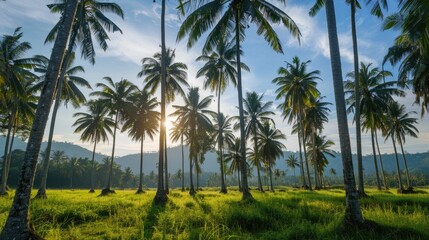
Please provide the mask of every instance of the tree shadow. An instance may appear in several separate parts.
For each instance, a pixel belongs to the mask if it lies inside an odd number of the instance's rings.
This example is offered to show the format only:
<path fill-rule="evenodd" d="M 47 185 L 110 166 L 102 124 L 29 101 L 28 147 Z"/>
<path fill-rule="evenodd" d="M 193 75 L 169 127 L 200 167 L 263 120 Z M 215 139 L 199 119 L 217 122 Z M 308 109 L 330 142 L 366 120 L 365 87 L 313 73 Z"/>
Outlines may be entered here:
<path fill-rule="evenodd" d="M 144 238 L 147 239 L 152 239 L 154 231 L 154 227 L 157 223 L 158 215 L 166 210 L 166 208 L 167 202 L 156 203 L 153 201 L 147 213 L 147 215 L 144 220 L 143 218 L 144 224 Z"/>

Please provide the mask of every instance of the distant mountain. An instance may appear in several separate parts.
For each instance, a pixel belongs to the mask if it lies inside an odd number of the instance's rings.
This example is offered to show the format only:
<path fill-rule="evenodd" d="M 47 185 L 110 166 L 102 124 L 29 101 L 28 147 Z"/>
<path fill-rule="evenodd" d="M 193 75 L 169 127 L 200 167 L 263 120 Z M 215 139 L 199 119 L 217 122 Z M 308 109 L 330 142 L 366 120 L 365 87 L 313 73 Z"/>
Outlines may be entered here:
<path fill-rule="evenodd" d="M 75 144 L 66 142 L 54 142 L 52 146 L 52 150 L 63 150 L 69 156 L 84 157 L 91 158 L 93 152 Z M 410 171 L 420 170 L 429 174 L 429 152 L 424 153 L 406 154 Z M 167 154 L 168 158 L 168 167 L 171 174 L 175 173 L 179 169 L 181 169 L 181 146 L 168 148 Z M 134 173 L 138 173 L 140 161 L 140 154 L 125 155 L 127 156 L 118 157 L 114 160 L 123 168 L 130 167 Z M 145 174 L 157 170 L 158 152 L 145 152 L 143 169 Z M 210 152 L 205 155 L 205 161 L 202 166 L 203 172 L 219 172 L 219 166 L 215 152 Z M 335 153 L 336 158 L 328 157 L 329 163 L 327 169 L 334 168 L 338 175 L 342 175 L 341 153 Z M 394 154 L 383 154 L 382 157 L 385 171 L 389 172 L 396 171 Z M 364 174 L 372 174 L 374 171 L 374 165 L 372 155 L 363 156 L 363 162 Z M 285 151 L 283 157 L 277 160 L 275 168 L 282 170 L 287 169 L 290 171 L 286 166 L 285 159 L 295 152 Z M 189 152 L 187 146 L 184 148 L 185 172 L 189 172 L 189 162 L 188 158 Z M 26 143 L 16 138 L 14 144 L 14 148 L 25 150 Z M 0 154 L 2 156 L 5 142 L 5 137 L 0 137 Z M 106 155 L 96 153 L 96 160 L 100 162 Z M 403 163 L 402 156 L 399 154 L 400 166 L 402 170 L 404 168 Z M 354 154 L 354 169 L 357 170 L 356 156 Z M 41 145 L 43 150 L 46 146 L 46 141 Z M 296 169 L 296 174 L 299 175 L 299 169 Z M 289 171 L 288 175 L 293 174 Z M 297 157 L 299 153 L 295 153 Z"/>

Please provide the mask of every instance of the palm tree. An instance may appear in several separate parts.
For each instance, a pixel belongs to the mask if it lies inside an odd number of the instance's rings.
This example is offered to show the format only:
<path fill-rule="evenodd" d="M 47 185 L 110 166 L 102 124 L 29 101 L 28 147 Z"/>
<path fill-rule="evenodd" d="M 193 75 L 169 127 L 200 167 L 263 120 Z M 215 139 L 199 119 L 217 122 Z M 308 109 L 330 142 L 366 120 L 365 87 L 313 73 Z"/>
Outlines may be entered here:
<path fill-rule="evenodd" d="M 184 183 L 184 140 L 188 137 L 187 134 L 188 132 L 185 125 L 182 125 L 177 122 L 174 122 L 171 130 L 170 137 L 173 142 L 175 142 L 179 140 L 180 138 L 181 146 L 181 151 L 182 165 L 181 173 L 182 171 L 181 178 L 182 192 L 186 191 L 185 190 Z"/>
<path fill-rule="evenodd" d="M 188 136 L 189 153 L 190 165 L 190 188 L 189 195 L 195 195 L 195 191 L 193 183 L 192 174 L 193 162 L 196 166 L 199 153 L 199 139 L 197 135 L 199 131 L 205 131 L 212 128 L 212 124 L 207 114 L 215 114 L 208 109 L 212 99 L 211 95 L 200 100 L 200 97 L 198 88 L 190 88 L 186 98 L 184 99 L 186 104 L 182 106 L 174 105 L 172 106 L 177 110 L 169 116 L 174 116 L 178 118 L 177 122 L 181 125 L 186 126 L 187 131 L 189 131 Z"/>
<path fill-rule="evenodd" d="M 48 117 L 50 111 L 52 98 L 54 94 L 56 84 L 63 61 L 67 43 L 69 39 L 79 0 L 71 0 L 67 2 L 62 15 L 63 20 L 59 26 L 58 36 L 55 41 L 51 55 L 48 70 L 45 78 L 45 82 L 35 115 L 27 146 L 22 168 L 20 180 L 16 189 L 16 193 L 8 216 L 0 237 L 4 239 L 26 239 L 38 237 L 30 227 L 29 222 L 29 203 L 31 195 L 32 185 L 41 144 Z"/>
<path fill-rule="evenodd" d="M 94 144 L 92 153 L 91 166 L 91 188 L 89 192 L 92 193 L 96 191 L 94 191 L 95 171 L 95 158 L 96 146 L 100 141 L 104 142 L 108 141 L 108 134 L 113 134 L 112 128 L 115 126 L 114 120 L 109 116 L 109 109 L 104 105 L 102 101 L 98 100 L 92 100 L 87 103 L 89 113 L 81 112 L 76 113 L 72 116 L 78 118 L 73 125 L 73 127 L 76 127 L 74 133 L 82 133 L 80 138 L 83 142 L 87 141 Z"/>
<path fill-rule="evenodd" d="M 239 191 L 242 191 L 242 187 L 240 179 L 241 170 L 240 166 L 242 162 L 241 159 L 241 152 L 240 148 L 241 146 L 240 139 L 238 138 L 234 138 L 234 141 L 230 143 L 229 147 L 228 148 L 228 152 L 224 154 L 224 159 L 226 164 L 230 162 L 229 171 L 233 173 L 233 172 L 237 172 L 238 179 Z"/>
<path fill-rule="evenodd" d="M 292 170 L 293 170 L 294 178 L 296 182 L 295 168 L 300 166 L 298 162 L 298 160 L 294 153 L 290 155 L 289 155 L 287 159 L 285 161 L 287 166 Z M 296 183 L 295 181 L 295 185 L 296 187 Z"/>
<path fill-rule="evenodd" d="M 305 108 L 307 103 L 317 96 L 319 96 L 319 92 L 316 87 L 316 80 L 320 80 L 320 71 L 316 70 L 308 72 L 307 67 L 311 61 L 301 62 L 298 57 L 294 57 L 292 63 L 286 62 L 286 67 L 279 68 L 278 73 L 280 76 L 271 81 L 278 86 L 276 99 L 284 99 L 284 102 L 277 107 L 282 111 L 283 118 L 288 120 L 289 125 L 293 122 L 298 123 L 298 138 L 300 155 L 299 153 L 302 181 L 305 187 L 307 187 L 304 172 L 304 164 L 303 162 L 301 148 L 304 147 L 304 156 L 306 157 L 305 142 L 306 142 L 303 123 L 305 116 Z M 305 160 L 307 174 L 308 186 L 311 190 L 311 183 L 307 159 Z"/>
<path fill-rule="evenodd" d="M 312 143 L 307 145 L 311 163 L 312 161 L 315 167 L 316 178 L 319 179 L 319 185 L 315 187 L 320 189 L 322 186 L 322 181 L 324 173 L 324 169 L 328 164 L 329 162 L 326 155 L 328 155 L 332 157 L 335 157 L 334 152 L 330 149 L 334 144 L 334 142 L 325 138 L 327 137 L 325 136 L 316 135 L 313 142 Z"/>
<path fill-rule="evenodd" d="M 255 92 L 247 92 L 244 100 L 244 113 L 246 128 L 245 126 L 246 139 L 252 138 L 254 144 L 253 148 L 255 156 L 254 157 L 254 163 L 257 168 L 258 180 L 258 187 L 259 191 L 263 192 L 262 184 L 260 174 L 260 167 L 262 160 L 259 156 L 258 149 L 257 133 L 258 129 L 262 127 L 264 121 L 274 121 L 269 117 L 275 114 L 270 110 L 272 106 L 273 102 L 269 102 L 265 103 L 262 102 L 263 94 L 261 95 Z"/>
<path fill-rule="evenodd" d="M 316 14 L 315 7 L 321 7 L 319 3 L 324 2 L 326 13 L 330 50 L 332 74 L 333 77 L 334 93 L 336 105 L 338 129 L 342 158 L 344 177 L 344 181 L 346 192 L 346 210 L 344 219 L 346 224 L 359 224 L 363 222 L 361 210 L 359 204 L 358 195 L 356 189 L 351 150 L 347 119 L 346 106 L 344 96 L 342 73 L 337 31 L 336 24 L 336 20 L 333 0 L 317 0 L 317 1 L 310 11 L 310 15 L 314 16 Z"/>
<path fill-rule="evenodd" d="M 217 116 L 220 117 L 220 99 L 222 92 L 223 94 L 230 81 L 236 88 L 236 78 L 237 72 L 235 68 L 236 64 L 236 53 L 237 49 L 233 42 L 226 43 L 223 38 L 222 41 L 217 45 L 215 50 L 204 53 L 195 60 L 200 61 L 206 61 L 205 65 L 197 72 L 197 77 L 206 76 L 205 80 L 203 84 L 204 89 L 210 88 L 209 89 L 216 92 L 218 97 L 218 111 Z M 223 166 L 222 151 L 223 141 L 223 137 L 218 137 L 218 156 L 221 172 L 220 176 L 221 178 L 221 193 L 227 193 L 227 189 L 224 180 L 225 176 Z M 249 72 L 249 68 L 243 62 L 240 67 Z M 222 129 L 218 128 L 218 136 L 222 136 Z M 221 118 L 216 121 L 220 122 Z"/>
<path fill-rule="evenodd" d="M 47 154 L 44 159 L 42 163 L 41 183 L 37 194 L 35 198 L 46 198 L 46 185 L 48 173 L 49 163 L 49 157 L 51 150 L 56 119 L 58 109 L 62 101 L 66 106 L 70 101 L 74 107 L 79 107 L 81 104 L 86 102 L 86 99 L 84 95 L 77 86 L 81 86 L 90 89 L 92 89 L 90 85 L 87 80 L 83 78 L 76 75 L 76 74 L 84 72 L 84 68 L 81 66 L 73 66 L 74 58 L 74 54 L 72 54 L 67 63 L 66 68 L 62 74 L 62 78 L 57 87 L 54 107 L 51 119 L 50 128 L 47 144 L 46 150 Z M 49 60 L 43 56 L 38 56 L 39 60 L 44 64 L 38 68 L 38 72 L 46 72 L 46 68 Z M 38 83 L 38 87 L 43 87 L 43 81 Z"/>
<path fill-rule="evenodd" d="M 404 92 L 396 88 L 396 82 L 393 81 L 385 82 L 384 78 L 387 76 L 391 76 L 391 73 L 387 71 L 381 71 L 376 67 L 372 68 L 372 63 L 367 64 L 361 63 L 361 67 L 359 73 L 359 87 L 361 95 L 360 104 L 360 116 L 363 120 L 363 129 L 370 130 L 371 135 L 371 139 L 377 186 L 380 191 L 381 185 L 378 168 L 375 145 L 375 132 L 377 125 L 377 118 L 383 115 L 383 113 L 387 107 L 388 102 L 393 100 L 392 95 L 403 96 Z M 345 83 L 346 95 L 349 95 L 346 101 L 349 106 L 347 110 L 348 112 L 352 112 L 356 109 L 355 105 L 356 101 L 354 81 L 348 79 Z M 354 72 L 346 74 L 350 78 L 355 78 Z"/>
<path fill-rule="evenodd" d="M 250 0 L 243 0 L 239 1 L 231 0 L 227 0 L 219 1 L 215 0 L 209 1 L 195 1 L 188 1 L 179 5 L 179 9 L 184 13 L 184 9 L 195 10 L 189 14 L 180 27 L 177 38 L 179 40 L 184 38 L 188 34 L 189 36 L 187 46 L 190 49 L 204 33 L 213 25 L 213 28 L 206 38 L 204 49 L 210 50 L 220 44 L 221 39 L 228 39 L 234 36 L 236 48 L 236 55 L 237 85 L 239 109 L 240 131 L 240 139 L 246 139 L 244 117 L 241 68 L 240 49 L 240 44 L 244 39 L 245 28 L 252 22 L 258 27 L 257 35 L 263 35 L 265 39 L 273 49 L 274 51 L 282 53 L 283 52 L 280 40 L 271 24 L 281 24 L 287 28 L 293 36 L 299 39 L 301 34 L 298 28 L 291 18 L 279 8 L 272 3 L 265 0 L 256 1 Z M 242 170 L 243 200 L 254 200 L 248 189 L 246 161 L 246 141 L 241 141 L 242 161 Z M 284 1 L 278 1 L 284 4 Z"/>
<path fill-rule="evenodd" d="M 215 131 L 214 133 L 216 140 L 218 144 L 218 161 L 220 162 L 221 176 L 221 193 L 227 193 L 225 182 L 224 166 L 223 153 L 223 149 L 227 148 L 234 140 L 234 137 L 232 129 L 232 122 L 234 119 L 228 116 L 224 116 L 223 113 L 218 112 L 218 113 L 213 119 L 214 127 Z"/>
<path fill-rule="evenodd" d="M 138 73 L 137 77 L 145 77 L 144 81 L 146 84 L 144 89 L 149 91 L 150 94 L 154 94 L 161 84 L 161 122 L 165 123 L 166 120 L 165 115 L 165 104 L 172 103 L 175 99 L 175 95 L 178 94 L 184 97 L 185 95 L 182 86 L 189 87 L 189 86 L 186 80 L 187 76 L 186 72 L 187 68 L 186 64 L 179 62 L 174 62 L 175 58 L 175 50 L 170 49 L 166 49 L 164 55 L 163 52 L 154 54 L 153 58 L 142 58 L 142 70 Z M 162 168 L 165 172 L 165 180 L 162 180 L 162 192 L 168 193 L 168 173 L 167 158 L 166 129 L 162 130 L 159 134 L 164 134 L 162 137 L 162 146 L 163 152 L 161 160 L 163 161 Z M 162 90 L 162 80 L 164 72 L 162 70 L 165 66 L 165 90 Z M 166 199 L 161 192 L 161 188 L 160 191 L 156 198 L 160 198 L 161 202 Z M 164 173 L 158 176 L 163 177 Z"/>
<path fill-rule="evenodd" d="M 159 114 L 155 109 L 159 104 L 156 98 L 152 98 L 150 94 L 147 91 L 143 90 L 142 91 L 138 91 L 129 97 L 129 101 L 134 104 L 126 111 L 128 116 L 123 126 L 122 131 L 128 130 L 128 134 L 136 141 L 140 140 L 141 147 L 140 156 L 140 165 L 139 182 L 139 186 L 136 194 L 143 193 L 143 146 L 144 140 L 147 135 L 152 141 L 154 135 L 157 131 L 160 119 Z"/>
<path fill-rule="evenodd" d="M 279 130 L 275 128 L 275 126 L 268 121 L 264 121 L 262 125 L 258 130 L 256 138 L 259 148 L 260 154 L 263 158 L 263 162 L 268 166 L 268 168 L 270 179 L 270 189 L 273 193 L 274 191 L 272 179 L 272 168 L 275 163 L 276 159 L 283 156 L 283 149 L 287 148 L 283 143 L 279 142 L 282 140 L 286 140 L 286 136 Z"/>
<path fill-rule="evenodd" d="M 115 192 L 111 188 L 113 165 L 115 149 L 116 134 L 116 130 L 119 126 L 118 125 L 119 122 L 123 121 L 126 115 L 126 111 L 131 108 L 132 104 L 128 101 L 127 97 L 137 90 L 137 87 L 127 80 L 123 78 L 120 82 L 115 82 L 109 77 L 102 78 L 108 83 L 97 83 L 96 86 L 102 90 L 100 91 L 96 91 L 90 94 L 92 96 L 97 96 L 102 103 L 110 110 L 110 114 L 115 116 L 114 119 L 113 142 L 110 168 L 106 183 L 106 188 L 102 190 L 101 195 L 104 195 Z"/>
<path fill-rule="evenodd" d="M 398 160 L 396 148 L 396 143 L 400 144 L 403 159 L 406 172 L 407 182 L 407 186 L 408 190 L 412 190 L 412 186 L 410 180 L 409 172 L 403 146 L 405 142 L 405 136 L 408 135 L 417 138 L 418 129 L 414 126 L 416 125 L 418 119 L 410 117 L 410 114 L 417 114 L 414 112 L 409 112 L 407 113 L 404 105 L 400 105 L 398 102 L 394 101 L 389 105 L 388 112 L 388 120 L 386 134 L 386 138 L 391 137 L 394 148 L 395 154 L 396 163 L 398 174 L 399 184 L 399 188 L 403 191 L 403 187 L 400 173 Z"/>

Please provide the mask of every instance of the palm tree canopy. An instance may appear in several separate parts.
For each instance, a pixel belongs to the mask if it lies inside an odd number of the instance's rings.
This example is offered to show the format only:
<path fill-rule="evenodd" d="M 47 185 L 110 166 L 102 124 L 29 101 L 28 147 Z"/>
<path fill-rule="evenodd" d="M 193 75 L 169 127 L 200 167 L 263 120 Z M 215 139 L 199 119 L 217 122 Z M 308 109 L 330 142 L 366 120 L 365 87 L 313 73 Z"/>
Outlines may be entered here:
<path fill-rule="evenodd" d="M 73 125 L 73 127 L 76 127 L 74 133 L 81 133 L 81 141 L 87 141 L 97 143 L 101 141 L 105 143 L 108 139 L 108 134 L 113 134 L 114 120 L 108 116 L 109 114 L 109 110 L 103 102 L 98 100 L 92 101 L 87 102 L 88 112 L 79 112 L 74 114 L 73 116 L 78 118 Z"/>
<path fill-rule="evenodd" d="M 298 162 L 298 159 L 294 153 L 290 155 L 289 156 L 285 161 L 287 165 L 290 169 L 295 169 L 295 168 L 300 166 Z"/>
<path fill-rule="evenodd" d="M 222 113 L 218 114 L 220 115 L 215 114 L 213 117 L 213 121 L 214 125 L 213 126 L 215 131 L 212 133 L 214 134 L 216 138 L 216 143 L 220 137 L 222 137 L 222 141 L 224 145 L 223 147 L 227 147 L 233 144 L 235 138 L 233 132 L 233 124 L 234 118 L 227 116 L 226 116 Z M 222 132 L 222 136 L 219 136 L 219 132 Z"/>
<path fill-rule="evenodd" d="M 249 138 L 257 129 L 262 128 L 262 123 L 266 121 L 275 122 L 269 117 L 275 114 L 271 109 L 273 102 L 269 102 L 265 103 L 262 102 L 263 94 L 261 95 L 255 92 L 246 92 L 246 96 L 243 100 L 244 106 L 244 112 L 245 120 L 246 128 L 245 126 L 246 137 Z"/>
<path fill-rule="evenodd" d="M 419 132 L 415 125 L 417 124 L 417 118 L 410 117 L 411 114 L 417 114 L 414 112 L 406 112 L 405 106 L 398 103 L 398 102 L 394 101 L 389 105 L 387 115 L 388 123 L 386 123 L 387 129 L 386 136 L 386 140 L 388 137 L 392 137 L 397 141 L 403 144 L 405 143 L 405 137 L 408 135 L 412 137 L 417 138 L 417 133 Z"/>
<path fill-rule="evenodd" d="M 187 78 L 187 74 L 186 72 L 187 68 L 186 64 L 179 62 L 174 62 L 175 58 L 175 50 L 169 49 L 169 47 L 166 51 L 165 61 L 166 71 L 166 101 L 169 103 L 174 102 L 175 98 L 175 94 L 178 94 L 185 98 L 185 94 L 182 87 L 189 87 L 189 86 L 186 80 Z M 144 77 L 144 81 L 146 84 L 144 88 L 145 90 L 149 91 L 150 94 L 154 94 L 160 85 L 161 83 L 161 65 L 162 53 L 157 53 L 151 58 L 142 58 L 142 70 L 138 73 L 138 77 Z"/>
<path fill-rule="evenodd" d="M 316 87 L 316 80 L 320 80 L 320 71 L 316 70 L 309 72 L 307 70 L 307 66 L 311 61 L 303 62 L 302 63 L 298 57 L 294 57 L 292 63 L 286 62 L 286 67 L 279 68 L 278 73 L 280 76 L 271 81 L 278 86 L 276 99 L 284 99 L 284 102 L 279 105 L 278 108 L 283 111 L 281 112 L 285 119 L 288 118 L 288 122 L 291 123 L 297 118 L 300 112 L 304 107 L 307 104 L 314 98 L 320 94 Z"/>
<path fill-rule="evenodd" d="M 178 41 L 188 35 L 187 47 L 191 48 L 206 31 L 213 28 L 206 38 L 205 46 L 202 48 L 209 51 L 217 46 L 224 39 L 231 39 L 232 33 L 235 33 L 236 17 L 241 30 L 240 35 L 240 40 L 244 40 L 244 30 L 250 23 L 254 23 L 257 29 L 256 33 L 263 36 L 275 52 L 283 52 L 280 39 L 271 24 L 280 24 L 286 27 L 292 35 L 299 40 L 301 35 L 300 31 L 294 21 L 278 7 L 269 1 L 263 0 L 207 0 L 201 1 L 193 0 L 189 0 L 178 6 L 184 13 L 184 9 L 195 10 L 186 17 L 179 30 L 177 38 Z M 285 7 L 286 0 L 279 0 L 278 2 Z"/>
<path fill-rule="evenodd" d="M 105 51 L 108 47 L 107 41 L 110 40 L 107 32 L 114 32 L 118 31 L 122 34 L 122 30 L 111 20 L 104 15 L 104 13 L 112 13 L 118 16 L 120 16 L 123 20 L 124 16 L 122 9 L 118 4 L 111 2 L 102 2 L 94 0 L 81 0 L 79 3 L 75 20 L 73 24 L 73 30 L 77 29 L 77 38 L 80 44 L 81 52 L 82 56 L 86 59 L 89 59 L 93 65 L 95 62 L 95 52 L 93 40 L 94 38 L 97 42 L 101 49 Z M 49 4 L 48 7 L 53 13 L 63 12 L 66 5 L 66 0 L 61 0 L 59 3 Z M 54 41 L 61 25 L 61 21 L 59 21 L 49 33 L 44 43 Z"/>
<path fill-rule="evenodd" d="M 371 14 L 380 18 L 384 18 L 383 9 L 387 10 L 388 9 L 388 5 L 387 0 L 366 0 L 366 4 L 369 5 L 373 3 L 371 7 Z M 309 16 L 314 16 L 319 12 L 321 8 L 323 8 L 325 4 L 325 0 L 316 0 L 315 4 L 312 7 L 309 12 Z M 351 4 L 352 1 L 356 4 L 356 7 L 360 9 L 361 7 L 360 3 L 356 0 L 345 0 L 347 4 Z"/>
<path fill-rule="evenodd" d="M 258 150 L 266 164 L 270 165 L 274 165 L 277 158 L 283 156 L 283 150 L 287 148 L 280 140 L 286 140 L 286 136 L 279 130 L 274 128 L 271 122 L 265 121 L 259 129 L 256 136 L 259 148 Z"/>
<path fill-rule="evenodd" d="M 334 142 L 330 140 L 326 139 L 326 136 L 322 136 L 316 135 L 315 139 L 315 143 L 309 143 L 307 144 L 309 160 L 314 164 L 317 166 L 319 172 L 323 172 L 324 167 L 329 163 L 327 156 L 328 155 L 332 157 L 335 157 L 333 150 L 329 149 L 334 145 Z"/>

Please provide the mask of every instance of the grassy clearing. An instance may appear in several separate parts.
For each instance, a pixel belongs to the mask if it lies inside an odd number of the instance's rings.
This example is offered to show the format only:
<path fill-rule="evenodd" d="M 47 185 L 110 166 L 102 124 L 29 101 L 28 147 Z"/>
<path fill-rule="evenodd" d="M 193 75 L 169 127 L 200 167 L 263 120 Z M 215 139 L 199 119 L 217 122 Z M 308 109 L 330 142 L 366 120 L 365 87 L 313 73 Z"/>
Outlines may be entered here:
<path fill-rule="evenodd" d="M 289 189 L 284 192 L 266 193 L 251 192 L 257 201 L 249 204 L 240 202 L 241 196 L 239 192 L 232 190 L 226 195 L 219 194 L 217 189 L 201 191 L 194 198 L 176 189 L 170 193 L 168 203 L 164 206 L 153 205 L 152 200 L 156 191 L 150 190 L 144 194 L 136 195 L 134 190 L 118 190 L 116 194 L 103 197 L 87 193 L 87 190 L 48 190 L 48 199 L 32 201 L 31 218 L 36 231 L 47 239 L 366 239 L 429 239 L 429 198 L 428 189 L 422 189 L 427 194 L 397 195 L 392 192 L 369 190 L 370 197 L 361 201 L 364 217 L 378 224 L 364 229 L 343 229 L 341 223 L 344 207 L 344 191 L 336 189 L 311 192 Z M 0 226 L 4 225 L 13 197 L 0 198 Z"/>

